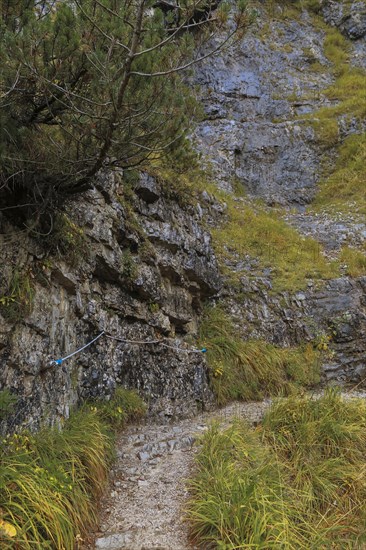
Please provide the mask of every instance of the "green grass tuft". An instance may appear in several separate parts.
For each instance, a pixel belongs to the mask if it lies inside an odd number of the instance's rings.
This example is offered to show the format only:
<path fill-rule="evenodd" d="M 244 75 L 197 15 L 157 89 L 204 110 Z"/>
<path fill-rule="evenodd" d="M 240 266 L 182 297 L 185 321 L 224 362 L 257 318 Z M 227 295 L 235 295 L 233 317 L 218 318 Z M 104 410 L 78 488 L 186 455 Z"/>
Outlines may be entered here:
<path fill-rule="evenodd" d="M 13 394 L 7 389 L 5 389 L 0 391 L 0 421 L 13 411 L 15 405 L 17 401 L 17 397 Z"/>
<path fill-rule="evenodd" d="M 323 209 L 334 210 L 340 212 L 346 212 L 350 211 L 354 214 L 356 213 L 366 215 L 365 177 L 366 155 L 366 133 L 358 135 L 352 135 L 347 138 L 339 148 L 339 155 L 334 168 L 327 178 L 320 182 L 319 186 L 319 190 L 313 206 L 317 209 Z"/>
<path fill-rule="evenodd" d="M 342 74 L 343 72 L 348 70 L 347 65 L 348 67 L 349 58 L 351 49 L 350 42 L 341 34 L 339 30 L 333 27 L 326 27 L 326 34 L 323 45 L 325 54 L 329 61 L 332 62 L 336 69 L 336 73 Z"/>
<path fill-rule="evenodd" d="M 263 425 L 254 430 L 238 421 L 229 429 L 221 432 L 216 424 L 204 435 L 197 459 L 197 470 L 194 478 L 190 483 L 192 498 L 189 504 L 188 516 L 194 538 L 205 548 L 219 548 L 227 550 L 242 548 L 303 550 L 323 548 L 362 548 L 365 543 L 366 499 L 366 405 L 364 400 L 344 401 L 336 390 L 329 390 L 321 399 L 293 398 L 280 400 L 266 415 Z"/>
<path fill-rule="evenodd" d="M 270 211 L 259 205 L 254 205 L 222 192 L 215 195 L 227 204 L 227 222 L 221 227 L 212 230 L 213 244 L 217 255 L 224 267 L 224 271 L 234 282 L 238 282 L 243 274 L 240 270 L 225 269 L 225 262 L 236 263 L 238 257 L 243 258 L 246 254 L 253 258 L 258 258 L 260 268 L 271 268 L 271 277 L 273 281 L 273 288 L 274 292 L 287 291 L 294 291 L 304 288 L 309 279 L 321 280 L 333 278 L 339 276 L 339 265 L 337 261 L 328 261 L 322 253 L 322 247 L 318 242 L 311 238 L 301 236 L 297 231 L 280 218 L 280 214 L 274 210 Z"/>
<path fill-rule="evenodd" d="M 18 322 L 22 320 L 32 312 L 34 301 L 34 292 L 33 275 L 31 269 L 27 268 L 22 270 L 19 268 L 15 268 L 5 291 L 0 297 L 0 313 L 10 322 Z"/>
<path fill-rule="evenodd" d="M 301 387 L 314 385 L 320 381 L 320 352 L 310 344 L 295 348 L 281 349 L 262 340 L 243 341 L 236 331 L 231 320 L 225 312 L 218 306 L 207 310 L 200 327 L 200 342 L 208 349 L 207 358 L 211 373 L 211 379 L 218 403 L 222 405 L 233 399 L 259 399 L 267 395 L 286 395 Z"/>
<path fill-rule="evenodd" d="M 122 411 L 117 419 L 117 426 L 121 415 L 125 420 L 143 412 L 142 401 L 134 394 L 121 389 L 116 391 L 116 400 L 112 399 L 106 406 L 102 405 L 96 406 L 85 405 L 65 422 L 62 431 L 55 428 L 45 428 L 36 434 L 22 433 L 9 436 L 0 441 L 0 545 L 2 550 L 19 549 L 25 550 L 42 549 L 72 549 L 78 547 L 78 543 L 90 530 L 96 521 L 96 504 L 106 483 L 110 464 L 113 457 L 113 445 L 114 439 L 111 429 L 116 427 L 116 419 L 111 412 L 113 407 Z"/>
<path fill-rule="evenodd" d="M 363 250 L 364 251 L 348 247 L 343 247 L 340 254 L 340 261 L 345 264 L 345 270 L 346 274 L 352 277 L 358 277 L 366 275 L 366 244 L 364 244 Z"/>
<path fill-rule="evenodd" d="M 338 145 L 339 141 L 339 127 L 337 119 L 329 116 L 329 112 L 326 108 L 318 111 L 315 115 L 315 117 L 312 121 L 312 126 L 316 132 L 317 138 L 320 142 L 323 149 L 329 149 Z"/>
<path fill-rule="evenodd" d="M 134 392 L 126 389 L 122 387 L 118 387 L 113 395 L 113 399 L 109 401 L 99 400 L 93 403 L 94 407 L 98 413 L 98 415 L 102 420 L 107 422 L 117 429 L 123 428 L 127 421 L 137 420 L 143 417 L 146 412 L 146 406 L 140 397 Z"/>

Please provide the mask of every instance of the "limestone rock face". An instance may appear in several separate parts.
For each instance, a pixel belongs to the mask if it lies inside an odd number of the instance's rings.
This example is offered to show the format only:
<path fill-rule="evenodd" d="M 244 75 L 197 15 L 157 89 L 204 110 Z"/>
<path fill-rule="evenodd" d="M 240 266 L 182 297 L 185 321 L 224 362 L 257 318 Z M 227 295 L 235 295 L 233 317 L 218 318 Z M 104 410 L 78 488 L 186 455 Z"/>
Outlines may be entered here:
<path fill-rule="evenodd" d="M 322 12 L 326 22 L 333 26 L 337 26 L 349 39 L 356 40 L 366 36 L 366 10 L 364 2 L 360 1 L 348 2 L 339 2 L 332 0 L 324 0 L 322 7 Z"/>
<path fill-rule="evenodd" d="M 215 176 L 222 188 L 229 190 L 235 182 L 239 182 L 250 196 L 262 198 L 270 205 L 276 204 L 301 208 L 310 203 L 315 194 L 324 150 L 306 116 L 333 104 L 324 92 L 334 80 L 331 69 L 331 65 L 324 52 L 324 30 L 315 27 L 308 12 L 300 12 L 297 19 L 281 19 L 283 8 L 280 2 L 273 4 L 274 17 L 270 17 L 263 1 L 263 8 L 259 8 L 258 23 L 244 35 L 243 39 L 221 53 L 204 61 L 196 71 L 195 80 L 200 86 L 201 99 L 206 115 L 196 128 L 195 137 L 196 146 L 212 164 Z M 352 2 L 324 1 L 319 3 L 326 23 L 337 27 L 353 40 L 354 52 L 351 57 L 352 63 L 366 67 L 366 11 L 364 2 Z M 344 136 L 355 130 L 350 121 L 343 127 L 343 121 L 339 120 L 340 133 Z"/>
<path fill-rule="evenodd" d="M 366 375 L 366 281 L 345 276 L 321 285 L 311 282 L 302 292 L 273 294 L 271 267 L 259 271 L 257 258 L 238 258 L 245 270 L 237 289 L 223 285 L 207 227 L 218 227 L 226 217 L 226 205 L 218 202 L 205 190 L 196 205 L 175 202 L 151 174 L 143 173 L 127 189 L 119 172 L 101 174 L 95 188 L 67 206 L 63 234 L 51 244 L 52 254 L 47 256 L 42 240 L 15 229 L 0 212 L 0 390 L 6 387 L 19 396 L 16 412 L 2 425 L 3 432 L 23 423 L 36 430 L 42 417 L 55 424 L 69 415 L 70 408 L 86 399 L 111 396 L 117 384 L 137 389 L 148 401 L 151 414 L 166 416 L 188 416 L 213 404 L 204 354 L 196 352 L 193 343 L 204 301 L 224 300 L 243 338 L 261 338 L 281 346 L 295 345 L 332 335 L 331 352 L 324 366 L 325 379 L 358 382 Z M 366 238 L 366 223 L 352 216 L 336 219 L 325 213 L 314 215 L 304 211 L 315 195 L 325 152 L 306 116 L 332 103 L 324 92 L 335 80 L 324 52 L 324 30 L 314 27 L 311 16 L 304 10 L 297 19 L 268 18 L 266 2 L 261 1 L 259 22 L 231 47 L 195 68 L 194 82 L 200 86 L 200 97 L 205 114 L 192 134 L 193 142 L 220 188 L 230 191 L 237 185 L 243 186 L 249 200 L 261 198 L 268 207 L 282 205 L 285 220 L 302 234 L 318 239 L 331 259 L 345 243 L 358 247 Z M 352 64 L 366 66 L 365 2 L 323 0 L 318 4 L 324 19 L 353 41 Z M 64 357 L 104 332 L 102 336 L 88 348 L 57 366 L 49 361 Z M 355 121 L 339 120 L 339 131 L 342 138 L 357 130 Z M 273 5 L 280 15 L 284 8 L 279 2 Z"/>
<path fill-rule="evenodd" d="M 324 64 L 328 63 L 323 53 L 321 32 L 309 28 L 305 15 L 302 20 L 289 23 L 273 23 L 268 32 L 271 37 L 262 37 L 257 29 L 253 32 L 249 31 L 243 40 L 215 60 L 215 71 L 208 59 L 198 71 L 196 78 L 202 88 L 202 99 L 207 115 L 206 119 L 197 126 L 196 139 L 198 148 L 213 161 L 216 176 L 224 188 L 228 189 L 236 178 L 250 195 L 263 198 L 269 203 L 302 205 L 310 202 L 315 193 L 316 171 L 319 166 L 318 147 L 313 129 L 300 117 L 314 110 L 326 100 L 318 94 L 332 81 L 329 72 L 311 74 L 311 64 L 315 59 Z"/>
<path fill-rule="evenodd" d="M 227 51 L 204 61 L 196 71 L 195 80 L 199 85 L 205 116 L 195 130 L 196 146 L 211 165 L 220 187 L 230 192 L 234 187 L 243 187 L 249 204 L 252 199 L 263 199 L 268 207 L 282 205 L 285 220 L 303 235 L 315 238 L 324 248 L 324 254 L 333 259 L 343 245 L 362 246 L 366 237 L 366 221 L 358 216 L 309 212 L 305 210 L 316 194 L 323 161 L 332 162 L 337 152 L 325 150 L 305 115 L 316 117 L 316 111 L 332 104 L 324 92 L 334 81 L 330 63 L 324 52 L 324 31 L 314 25 L 311 15 L 304 10 L 293 20 L 282 17 L 284 8 L 280 2 L 273 4 L 274 13 L 269 15 L 265 1 L 260 3 L 258 23 Z M 283 293 L 275 296 L 272 292 L 271 268 L 259 272 L 255 258 L 239 257 L 237 267 L 226 260 L 226 268 L 245 272 L 236 291 L 225 286 L 220 295 L 225 302 L 244 338 L 263 338 L 282 347 L 329 337 L 331 351 L 323 369 L 324 378 L 339 382 L 346 381 L 359 382 L 366 374 L 366 336 L 365 283 L 364 278 L 355 279 L 344 277 L 326 283 L 320 288 L 310 281 L 307 290 L 295 294 Z M 319 0 L 319 12 L 328 24 L 338 27 L 352 42 L 351 63 L 366 68 L 365 2 L 344 2 Z M 356 127 L 339 118 L 339 132 L 343 139 L 352 132 L 362 131 L 362 126 Z"/>
<path fill-rule="evenodd" d="M 110 396 L 118 383 L 136 389 L 148 400 L 151 414 L 188 416 L 212 405 L 213 398 L 209 385 L 206 365 L 203 353 L 189 353 L 195 347 L 184 343 L 184 336 L 195 334 L 203 300 L 217 293 L 222 285 L 209 234 L 201 227 L 199 210 L 193 206 L 182 207 L 166 199 L 156 179 L 143 173 L 131 192 L 130 203 L 125 200 L 119 174 L 101 176 L 102 193 L 96 188 L 68 206 L 67 215 L 82 231 L 82 240 L 74 248 L 73 257 L 46 256 L 40 244 L 25 236 L 16 244 L 2 246 L 1 286 L 3 292 L 12 275 L 8 267 L 16 265 L 19 272 L 26 275 L 32 288 L 32 306 L 12 320 L 7 307 L 2 307 L 0 315 L 0 387 L 7 387 L 19 395 L 18 409 L 8 423 L 13 426 L 24 421 L 35 429 L 42 416 L 53 422 L 68 416 L 70 408 L 84 399 Z M 103 336 L 84 351 L 58 365 L 50 365 L 50 361 L 66 356 L 103 332 L 131 342 L 122 342 Z M 8 235 L 13 234 L 8 226 Z"/>

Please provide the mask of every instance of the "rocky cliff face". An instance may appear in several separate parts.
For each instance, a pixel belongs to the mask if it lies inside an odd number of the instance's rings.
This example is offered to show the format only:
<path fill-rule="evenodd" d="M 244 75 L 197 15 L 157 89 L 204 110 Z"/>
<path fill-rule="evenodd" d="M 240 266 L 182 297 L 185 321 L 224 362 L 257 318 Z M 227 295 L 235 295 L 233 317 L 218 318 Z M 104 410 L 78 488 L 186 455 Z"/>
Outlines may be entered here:
<path fill-rule="evenodd" d="M 209 235 L 202 227 L 200 209 L 192 206 L 184 208 L 166 197 L 155 179 L 143 173 L 130 191 L 129 202 L 125 198 L 119 173 L 103 178 L 102 192 L 95 189 L 68 206 L 61 239 L 72 239 L 72 256 L 61 260 L 56 254 L 46 257 L 43 248 L 37 241 L 26 236 L 15 236 L 16 242 L 11 242 L 12 228 L 3 223 L 3 230 L 7 231 L 8 240 L 1 243 L 3 262 L 1 272 L 2 294 L 10 300 L 3 299 L 0 317 L 0 338 L 1 386 L 9 388 L 20 396 L 16 414 L 8 419 L 11 425 L 25 421 L 34 428 L 43 416 L 54 420 L 68 415 L 70 407 L 83 399 L 111 395 L 116 384 L 123 384 L 137 389 L 149 401 L 151 413 L 169 415 L 189 415 L 211 405 L 212 398 L 203 354 L 190 352 L 195 348 L 181 341 L 185 335 L 194 333 L 203 300 L 220 290 L 220 278 Z M 19 291 L 20 279 L 11 299 L 8 282 L 14 278 L 15 270 L 27 279 L 31 292 L 32 307 L 20 309 L 13 323 L 15 301 L 24 298 Z M 102 332 L 131 342 L 123 342 L 103 336 L 85 351 L 58 365 L 50 365 L 50 360 L 64 357 Z"/>
<path fill-rule="evenodd" d="M 332 26 L 338 27 L 342 33 L 352 40 L 358 40 L 364 38 L 366 34 L 366 11 L 364 2 L 360 1 L 344 2 L 337 2 L 332 0 L 321 1 L 321 11 L 326 22 Z M 356 49 L 364 49 L 364 44 L 356 45 Z"/>
<path fill-rule="evenodd" d="M 281 3 L 274 3 L 270 11 L 260 7 L 266 3 L 262 1 L 259 6 L 258 24 L 248 31 L 244 39 L 213 59 L 209 58 L 196 73 L 196 82 L 201 86 L 201 99 L 205 108 L 206 117 L 196 130 L 195 135 L 197 147 L 211 163 L 217 180 L 226 189 L 230 188 L 234 178 L 238 179 L 250 196 L 263 199 L 269 204 L 289 205 L 300 208 L 310 203 L 316 193 L 322 159 L 324 152 L 314 130 L 305 115 L 314 114 L 321 108 L 333 105 L 337 102 L 327 97 L 325 90 L 334 80 L 331 69 L 331 64 L 324 52 L 325 31 L 315 26 L 308 12 L 304 10 L 297 19 L 287 18 Z M 363 53 L 366 47 L 366 15 L 364 3 L 323 2 L 324 19 L 332 25 L 337 25 L 354 40 L 352 62 L 366 67 L 366 62 Z M 339 125 L 342 136 L 356 130 L 340 116 Z M 348 4 L 349 15 L 344 13 Z"/>
<path fill-rule="evenodd" d="M 312 288 L 292 294 L 284 292 L 274 297 L 269 291 L 270 279 L 263 278 L 259 279 L 242 277 L 241 282 L 241 291 L 239 300 L 235 294 L 221 294 L 221 299 L 225 300 L 229 310 L 244 338 L 262 338 L 281 347 L 301 344 L 305 342 L 316 342 L 319 348 L 328 350 L 324 357 L 322 368 L 324 380 L 339 383 L 359 383 L 365 378 L 366 320 L 366 276 L 355 279 L 347 277 L 331 280 L 319 289 Z"/>
<path fill-rule="evenodd" d="M 281 205 L 285 220 L 303 235 L 315 238 L 324 248 L 324 254 L 330 258 L 336 257 L 342 245 L 362 246 L 366 238 L 365 220 L 357 216 L 314 212 L 306 209 L 316 194 L 323 164 L 335 161 L 335 149 L 325 149 L 309 120 L 309 115 L 316 117 L 319 109 L 337 104 L 326 96 L 325 90 L 334 80 L 330 62 L 324 53 L 325 31 L 321 26 L 314 25 L 313 17 L 307 11 L 299 12 L 297 18 L 285 16 L 286 3 L 273 3 L 270 11 L 264 2 L 259 2 L 259 20 L 242 40 L 226 52 L 206 61 L 196 74 L 206 115 L 195 131 L 196 145 L 211 166 L 219 186 L 230 192 L 238 183 L 245 191 L 249 200 L 260 198 L 270 207 Z M 366 321 L 365 276 L 358 279 L 342 277 L 324 284 L 320 289 L 310 281 L 306 290 L 292 294 L 283 292 L 273 297 L 271 270 L 264 270 L 258 276 L 258 269 L 248 257 L 237 257 L 237 264 L 243 272 L 237 291 L 225 286 L 219 298 L 225 301 L 244 338 L 262 338 L 283 346 L 329 337 L 332 350 L 325 362 L 323 373 L 326 379 L 357 382 L 364 378 L 366 366 Z M 351 41 L 351 63 L 366 68 L 366 8 L 364 2 L 342 2 L 324 1 L 319 3 L 319 12 L 327 23 L 338 28 Z M 364 131 L 364 122 L 339 116 L 338 123 L 341 140 L 353 132 Z M 227 268 L 237 268 L 226 261 Z"/>
<path fill-rule="evenodd" d="M 69 414 L 69 408 L 87 398 L 110 396 L 118 383 L 137 388 L 149 403 L 152 414 L 187 416 L 213 403 L 204 356 L 187 343 L 187 338 L 195 334 L 203 302 L 209 299 L 224 301 L 244 338 L 258 337 L 285 347 L 332 334 L 332 352 L 325 361 L 324 372 L 328 379 L 359 382 L 365 375 L 366 323 L 366 278 L 339 277 L 319 287 L 309 282 L 306 290 L 292 294 L 287 291 L 273 295 L 270 269 L 258 274 L 246 257 L 239 260 L 247 266 L 237 289 L 222 284 L 209 232 L 202 227 L 221 224 L 226 212 L 207 192 L 201 196 L 201 205 L 181 204 L 147 173 L 140 174 L 127 193 L 121 174 L 103 175 L 96 188 L 68 206 L 48 256 L 42 243 L 48 236 L 29 237 L 0 217 L 0 246 L 2 261 L 0 268 L 0 389 L 6 387 L 20 396 L 16 411 L 2 426 L 3 431 L 22 423 L 36 429 L 42 417 L 54 422 Z M 283 8 L 275 2 L 272 16 L 262 10 L 260 24 L 252 28 L 239 43 L 214 58 L 209 59 L 196 71 L 206 115 L 195 131 L 194 141 L 209 165 L 219 186 L 230 191 L 238 181 L 251 198 L 261 198 L 269 205 L 283 205 L 285 219 L 305 235 L 311 235 L 323 244 L 327 255 L 335 255 L 344 241 L 358 246 L 366 237 L 366 223 L 355 218 L 340 219 L 327 214 L 315 216 L 304 211 L 315 195 L 324 154 L 314 130 L 304 117 L 331 103 L 323 92 L 334 78 L 329 70 L 315 71 L 317 65 L 330 66 L 324 52 L 324 31 L 313 26 L 310 15 L 304 11 L 299 20 L 277 17 Z M 364 2 L 321 2 L 324 19 L 354 40 L 354 63 L 364 67 L 366 58 Z M 106 333 L 87 349 L 57 366 L 49 361 L 66 356 L 102 332 Z M 344 135 L 357 129 L 340 119 L 340 130 Z"/>

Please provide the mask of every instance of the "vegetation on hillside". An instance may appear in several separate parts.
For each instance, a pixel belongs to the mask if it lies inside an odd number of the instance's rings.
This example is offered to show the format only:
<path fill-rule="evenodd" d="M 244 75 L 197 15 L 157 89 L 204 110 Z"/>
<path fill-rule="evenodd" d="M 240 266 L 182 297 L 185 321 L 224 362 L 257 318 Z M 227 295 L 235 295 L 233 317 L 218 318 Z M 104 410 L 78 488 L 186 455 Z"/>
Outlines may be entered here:
<path fill-rule="evenodd" d="M 286 0 L 280 3 L 276 0 L 271 0 L 267 7 L 270 16 L 276 19 L 291 20 L 299 20 L 303 9 L 308 10 L 312 17 L 312 23 L 323 35 L 323 51 L 330 64 L 323 64 L 314 58 L 310 48 L 304 48 L 304 52 L 311 63 L 310 69 L 319 72 L 326 72 L 333 75 L 335 81 L 326 89 L 318 92 L 330 101 L 327 105 L 306 116 L 315 130 L 319 144 L 325 153 L 332 150 L 330 162 L 324 162 L 324 171 L 319 186 L 319 192 L 314 205 L 316 210 L 354 214 L 365 214 L 366 205 L 364 187 L 365 139 L 363 124 L 366 114 L 365 88 L 366 72 L 363 68 L 353 63 L 353 43 L 336 28 L 325 23 L 321 13 L 323 4 L 318 0 Z M 342 2 L 344 17 L 351 8 L 351 2 Z M 294 96 L 294 100 L 306 99 L 306 95 L 300 93 Z M 334 166 L 334 151 L 335 147 L 338 160 Z M 345 139 L 344 134 L 351 133 Z"/>
<path fill-rule="evenodd" d="M 320 182 L 319 191 L 314 202 L 314 208 L 318 210 L 327 210 L 348 213 L 366 215 L 365 180 L 366 152 L 366 134 L 354 134 L 347 137 L 338 149 L 338 153 L 334 168 L 331 169 L 329 175 Z"/>
<path fill-rule="evenodd" d="M 266 415 L 262 425 L 255 429 L 248 428 L 242 420 L 222 432 L 216 424 L 204 435 L 197 461 L 197 472 L 190 484 L 192 493 L 188 514 L 195 539 L 206 547 L 231 549 L 244 548 L 285 548 L 292 550 L 327 548 L 341 549 L 363 547 L 365 543 L 366 499 L 365 471 L 366 467 L 366 404 L 364 400 L 344 400 L 335 389 L 327 391 L 321 399 L 295 398 L 283 399 L 273 406 Z"/>
<path fill-rule="evenodd" d="M 335 165 L 332 161 L 325 169 L 325 173 L 319 185 L 319 193 L 315 200 L 315 208 L 355 214 L 366 214 L 366 205 L 364 184 L 365 146 L 365 134 L 363 128 L 363 122 L 366 116 L 365 86 L 366 74 L 365 70 L 352 64 L 352 44 L 338 29 L 326 25 L 321 17 L 314 17 L 313 23 L 325 33 L 323 48 L 325 55 L 331 63 L 331 67 L 325 69 L 332 72 L 334 76 L 334 83 L 324 91 L 325 96 L 331 101 L 330 105 L 322 108 L 308 116 L 316 132 L 321 146 L 326 150 L 337 146 L 337 159 Z M 340 127 L 341 123 L 344 128 L 352 128 L 352 133 L 344 139 L 341 135 Z"/>
<path fill-rule="evenodd" d="M 317 61 L 310 66 L 313 71 L 315 65 L 318 72 L 328 72 L 334 76 L 333 83 L 326 89 L 318 92 L 329 100 L 327 105 L 305 117 L 314 128 L 319 145 L 323 153 L 323 168 L 318 187 L 318 192 L 309 208 L 310 212 L 330 214 L 341 221 L 345 215 L 350 215 L 356 224 L 366 212 L 364 172 L 365 160 L 365 136 L 363 123 L 366 113 L 365 91 L 366 71 L 353 63 L 353 44 L 337 28 L 327 25 L 321 15 L 322 6 L 319 0 L 286 1 L 280 4 L 274 0 L 268 6 L 271 17 L 285 20 L 292 19 L 299 20 L 303 9 L 308 10 L 312 16 L 312 24 L 323 34 L 323 51 L 330 64 L 322 64 Z M 342 273 L 355 277 L 366 274 L 366 265 L 365 246 L 353 244 L 350 248 L 344 244 L 338 257 L 342 267 Z M 351 7 L 351 3 L 342 2 L 344 16 Z M 309 48 L 304 48 L 304 52 L 311 60 L 312 53 Z M 299 101 L 299 96 L 295 93 L 295 100 Z M 306 99 L 306 94 L 298 94 Z"/>
<path fill-rule="evenodd" d="M 343 264 L 346 274 L 352 277 L 360 277 L 366 275 L 366 242 L 359 248 L 343 247 L 341 250 L 339 259 Z"/>
<path fill-rule="evenodd" d="M 23 213 L 23 221 L 32 214 L 34 223 L 66 196 L 82 192 L 90 187 L 95 176 L 101 168 L 140 166 L 147 159 L 177 151 L 179 155 L 184 153 L 187 132 L 196 107 L 192 94 L 184 85 L 181 73 L 199 59 L 197 40 L 204 43 L 225 20 L 227 13 L 226 4 L 213 12 L 218 3 L 205 0 L 190 0 L 180 5 L 179 10 L 170 9 L 168 3 L 140 0 L 115 2 L 111 0 L 68 0 L 61 2 L 37 2 L 33 0 L 17 0 L 3 3 L 0 24 L 2 67 L 0 94 L 1 125 L 0 154 L 2 168 L 0 175 L 0 196 L 2 203 L 15 219 Z M 240 28 L 244 28 L 250 18 L 247 1 L 241 0 L 235 3 L 237 9 L 233 27 L 225 33 L 218 49 Z M 199 29 L 199 33 L 190 32 Z"/>
<path fill-rule="evenodd" d="M 339 262 L 328 260 L 323 253 L 322 246 L 315 239 L 304 237 L 295 229 L 282 220 L 280 214 L 274 210 L 222 192 L 215 192 L 216 196 L 227 205 L 227 216 L 226 221 L 222 226 L 212 230 L 213 244 L 218 257 L 222 264 L 224 272 L 236 284 L 246 271 L 239 268 L 235 270 L 235 265 L 247 255 L 252 258 L 257 258 L 259 262 L 258 266 L 260 270 L 270 268 L 274 291 L 294 291 L 304 288 L 308 280 L 322 280 L 336 277 L 339 273 Z"/>
<path fill-rule="evenodd" d="M 101 401 L 85 405 L 67 420 L 61 430 L 55 428 L 42 428 L 38 434 L 31 434 L 25 431 L 7 436 L 0 441 L 0 545 L 3 550 L 19 548 L 23 550 L 38 548 L 45 548 L 69 549 L 76 548 L 95 523 L 97 502 L 105 485 L 113 454 L 113 431 L 121 426 L 128 419 L 140 417 L 146 411 L 139 396 L 120 387 L 112 400 L 106 403 Z M 9 403 L 9 396 L 4 397 Z"/>
<path fill-rule="evenodd" d="M 365 214 L 366 207 L 364 183 L 365 147 L 365 135 L 362 131 L 362 123 L 366 115 L 365 87 L 366 71 L 351 64 L 351 43 L 336 29 L 324 27 L 326 34 L 324 42 L 324 48 L 325 54 L 331 63 L 335 79 L 334 83 L 325 91 L 325 95 L 332 101 L 332 105 L 321 109 L 312 115 L 313 123 L 318 135 L 321 144 L 326 148 L 337 146 L 337 160 L 335 166 L 325 170 L 325 176 L 319 186 L 319 193 L 315 201 L 315 207 L 341 212 Z M 343 126 L 354 127 L 355 132 L 342 141 L 339 126 L 341 119 Z"/>
<path fill-rule="evenodd" d="M 261 340 L 243 340 L 230 317 L 218 306 L 207 309 L 200 325 L 200 344 L 208 348 L 207 359 L 211 372 L 211 380 L 218 404 L 222 405 L 234 399 L 248 400 L 253 399 L 261 399 L 266 396 L 273 395 L 287 395 L 301 388 L 312 387 L 320 381 L 320 365 L 321 353 L 316 344 L 308 344 L 295 348 L 280 348 Z"/>

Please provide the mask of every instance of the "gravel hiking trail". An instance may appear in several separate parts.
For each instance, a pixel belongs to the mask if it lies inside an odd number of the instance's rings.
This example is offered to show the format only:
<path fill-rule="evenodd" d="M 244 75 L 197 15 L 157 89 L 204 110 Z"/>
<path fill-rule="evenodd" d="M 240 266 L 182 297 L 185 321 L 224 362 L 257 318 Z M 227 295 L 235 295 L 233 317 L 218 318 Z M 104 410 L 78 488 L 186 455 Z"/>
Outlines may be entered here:
<path fill-rule="evenodd" d="M 234 417 L 243 418 L 253 424 L 260 422 L 271 402 L 269 399 L 259 402 L 234 403 L 218 411 L 202 414 L 191 419 L 161 424 L 151 421 L 141 424 L 130 425 L 120 436 L 117 443 L 117 460 L 111 473 L 110 487 L 100 504 L 100 520 L 97 532 L 93 533 L 91 538 L 94 542 L 84 546 L 84 550 L 192 550 L 196 547 L 190 543 L 188 526 L 184 521 L 184 509 L 189 496 L 185 485 L 186 481 L 192 474 L 195 454 L 198 450 L 197 439 L 215 419 L 224 426 L 230 424 Z M 366 398 L 366 392 L 346 392 L 344 396 Z"/>

